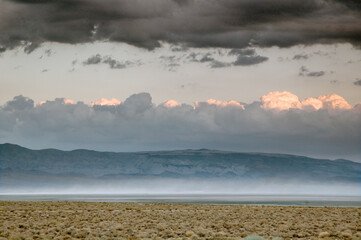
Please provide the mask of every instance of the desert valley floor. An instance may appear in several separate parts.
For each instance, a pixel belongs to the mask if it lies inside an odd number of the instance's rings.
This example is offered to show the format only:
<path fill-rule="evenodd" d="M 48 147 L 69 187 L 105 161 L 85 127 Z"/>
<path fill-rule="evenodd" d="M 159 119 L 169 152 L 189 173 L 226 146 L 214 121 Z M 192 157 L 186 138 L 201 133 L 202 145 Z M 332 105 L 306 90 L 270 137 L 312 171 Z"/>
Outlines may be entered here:
<path fill-rule="evenodd" d="M 279 238 L 290 239 L 361 239 L 361 207 L 311 207 L 277 206 L 235 205 L 178 204 L 154 203 L 107 203 L 85 202 L 36 202 L 14 201 L 0 201 L 0 239 L 170 239 L 241 239 L 248 236 L 257 235 L 269 239 Z"/>

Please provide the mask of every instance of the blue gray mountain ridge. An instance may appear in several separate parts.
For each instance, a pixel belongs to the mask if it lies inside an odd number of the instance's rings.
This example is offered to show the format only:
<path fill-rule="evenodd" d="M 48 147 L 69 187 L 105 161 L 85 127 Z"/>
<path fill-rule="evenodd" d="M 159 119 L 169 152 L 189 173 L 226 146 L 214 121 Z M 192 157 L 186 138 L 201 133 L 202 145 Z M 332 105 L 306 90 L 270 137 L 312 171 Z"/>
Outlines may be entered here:
<path fill-rule="evenodd" d="M 81 187 L 95 185 L 99 187 L 103 184 L 109 189 L 113 183 L 118 190 L 132 182 L 131 187 L 135 189 L 141 185 L 147 186 L 153 181 L 155 185 L 163 184 L 168 185 L 174 183 L 175 189 L 177 184 L 196 183 L 215 183 L 230 182 L 235 185 L 239 183 L 260 186 L 265 186 L 270 183 L 278 184 L 291 183 L 298 185 L 302 183 L 311 186 L 321 184 L 330 186 L 340 184 L 347 186 L 360 186 L 361 172 L 361 163 L 340 159 L 336 160 L 316 159 L 307 157 L 282 154 L 250 153 L 229 152 L 205 149 L 191 150 L 116 153 L 112 152 L 100 152 L 88 150 L 61 151 L 56 149 L 32 150 L 11 144 L 0 144 L 0 188 L 14 191 L 18 189 L 46 188 Z M 213 188 L 208 186 L 208 190 Z"/>

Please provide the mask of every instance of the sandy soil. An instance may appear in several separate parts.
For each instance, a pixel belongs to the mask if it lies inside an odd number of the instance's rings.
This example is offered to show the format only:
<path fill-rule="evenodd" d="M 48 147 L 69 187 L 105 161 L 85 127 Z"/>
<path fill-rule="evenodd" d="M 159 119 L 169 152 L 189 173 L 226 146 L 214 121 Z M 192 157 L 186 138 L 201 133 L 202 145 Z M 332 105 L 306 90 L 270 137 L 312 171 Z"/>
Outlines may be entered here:
<path fill-rule="evenodd" d="M 252 206 L 248 205 L 207 205 L 185 204 L 96 203 L 74 202 L 14 202 L 0 201 L 0 239 L 70 239 L 74 238 L 87 239 L 144 239 L 148 238 L 155 239 L 171 238 L 206 239 L 240 239 L 255 234 L 270 239 L 274 237 L 281 237 L 285 239 L 361 239 L 361 208 L 319 207 Z"/>

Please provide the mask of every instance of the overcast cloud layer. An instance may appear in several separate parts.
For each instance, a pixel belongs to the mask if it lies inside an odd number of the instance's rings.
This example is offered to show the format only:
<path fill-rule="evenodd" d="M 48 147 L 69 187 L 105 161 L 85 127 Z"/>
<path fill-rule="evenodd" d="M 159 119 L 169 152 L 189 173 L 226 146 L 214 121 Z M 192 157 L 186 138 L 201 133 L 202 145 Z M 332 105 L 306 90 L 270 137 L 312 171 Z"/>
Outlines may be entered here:
<path fill-rule="evenodd" d="M 359 22 L 361 15 L 361 2 L 357 0 L 293 0 L 287 1 L 279 0 L 137 0 L 1 0 L 0 17 L 0 51 L 26 44 L 25 52 L 30 53 L 43 42 L 50 41 L 74 44 L 102 40 L 107 40 L 126 43 L 146 48 L 152 48 L 160 46 L 159 40 L 174 43 L 184 43 L 190 46 L 206 47 L 242 48 L 252 46 L 259 46 L 264 47 L 273 46 L 286 47 L 298 44 L 349 42 L 360 47 L 361 37 L 361 26 Z"/>
<path fill-rule="evenodd" d="M 174 100 L 170 100 L 157 106 L 152 103 L 151 96 L 147 93 L 134 94 L 122 102 L 116 99 L 103 99 L 87 104 L 81 102 L 75 103 L 68 99 L 57 99 L 36 104 L 30 99 L 19 95 L 5 104 L 0 108 L 0 142 L 10 142 L 33 148 L 43 148 L 50 147 L 64 149 L 86 148 L 100 150 L 123 151 L 156 150 L 196 148 L 208 148 L 229 150 L 289 153 L 328 158 L 346 158 L 357 161 L 361 161 L 361 105 L 351 106 L 341 97 L 334 94 L 300 100 L 290 92 L 272 92 L 263 96 L 260 102 L 245 104 L 235 101 L 220 101 L 212 99 L 204 102 L 197 102 L 193 105 L 182 104 Z"/>

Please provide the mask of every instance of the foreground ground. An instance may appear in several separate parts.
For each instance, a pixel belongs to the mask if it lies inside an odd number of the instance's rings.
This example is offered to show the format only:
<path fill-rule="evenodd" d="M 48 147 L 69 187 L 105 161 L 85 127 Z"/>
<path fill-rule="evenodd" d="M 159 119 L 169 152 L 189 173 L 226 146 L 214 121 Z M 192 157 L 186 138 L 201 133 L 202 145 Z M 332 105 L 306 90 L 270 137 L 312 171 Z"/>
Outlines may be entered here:
<path fill-rule="evenodd" d="M 319 207 L 254 206 L 246 205 L 214 205 L 180 204 L 100 203 L 72 202 L 26 202 L 0 201 L 0 239 L 70 239 L 74 238 L 97 239 L 142 239 L 146 238 L 157 239 L 167 238 L 214 239 L 239 239 L 253 235 L 257 235 L 270 239 L 274 237 L 280 237 L 286 239 L 316 239 L 320 238 L 329 239 L 361 239 L 361 208 Z"/>

